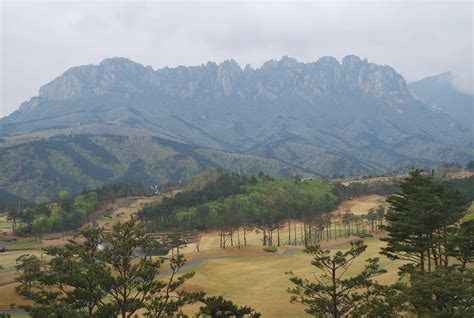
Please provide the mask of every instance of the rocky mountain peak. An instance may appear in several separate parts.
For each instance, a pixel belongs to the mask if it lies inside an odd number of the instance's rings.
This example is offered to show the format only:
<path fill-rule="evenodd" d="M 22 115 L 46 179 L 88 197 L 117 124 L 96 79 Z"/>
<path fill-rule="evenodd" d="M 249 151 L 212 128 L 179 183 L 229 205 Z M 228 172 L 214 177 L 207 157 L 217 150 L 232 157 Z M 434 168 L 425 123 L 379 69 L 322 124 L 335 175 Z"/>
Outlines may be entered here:
<path fill-rule="evenodd" d="M 42 107 L 49 102 L 56 102 L 108 95 L 121 98 L 128 96 L 154 96 L 158 94 L 173 99 L 188 99 L 197 96 L 211 98 L 222 96 L 230 96 L 236 93 L 242 97 L 253 99 L 257 97 L 273 99 L 283 96 L 296 96 L 312 102 L 317 96 L 330 96 L 340 94 L 365 94 L 380 98 L 389 98 L 391 102 L 400 103 L 411 98 L 406 83 L 402 76 L 390 67 L 377 65 L 354 55 L 348 55 L 342 59 L 341 63 L 333 57 L 322 57 L 315 62 L 309 63 L 298 62 L 295 58 L 284 56 L 279 60 L 268 60 L 259 68 L 254 69 L 247 65 L 243 71 L 235 60 L 226 60 L 219 64 L 212 62 L 200 66 L 167 68 L 156 70 L 125 58 L 117 57 L 104 59 L 99 65 L 89 65 L 74 67 L 41 88 L 38 98 L 22 104 L 22 111 Z"/>

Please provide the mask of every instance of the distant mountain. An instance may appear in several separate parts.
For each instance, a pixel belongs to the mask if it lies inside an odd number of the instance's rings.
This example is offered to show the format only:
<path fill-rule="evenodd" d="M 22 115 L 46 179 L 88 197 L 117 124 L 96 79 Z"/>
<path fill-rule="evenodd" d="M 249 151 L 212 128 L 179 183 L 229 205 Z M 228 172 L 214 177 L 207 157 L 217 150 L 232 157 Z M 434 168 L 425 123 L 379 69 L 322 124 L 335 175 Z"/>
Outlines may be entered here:
<path fill-rule="evenodd" d="M 137 181 L 152 185 L 178 181 L 188 178 L 208 169 L 228 169 L 253 174 L 262 171 L 268 174 L 288 177 L 298 174 L 312 174 L 294 166 L 272 159 L 260 158 L 255 156 L 229 153 L 224 151 L 201 148 L 154 137 L 133 136 L 129 137 L 120 136 L 76 135 L 74 136 L 58 136 L 45 139 L 21 140 L 12 145 L 0 143 L 0 203 L 4 199 L 9 201 L 13 198 L 5 189 L 29 199 L 37 201 L 47 200 L 48 195 L 64 189 L 77 193 L 84 189 L 97 187 L 107 183 Z"/>
<path fill-rule="evenodd" d="M 447 72 L 435 76 L 429 77 L 423 79 L 409 84 L 410 90 L 416 95 L 421 98 L 427 103 L 432 105 L 440 109 L 448 114 L 458 121 L 474 130 L 474 95 L 460 91 L 453 83 L 454 77 L 453 73 Z"/>
<path fill-rule="evenodd" d="M 474 138 L 469 128 L 445 113 L 413 96 L 405 80 L 392 67 L 373 64 L 356 56 L 347 56 L 340 62 L 332 57 L 324 57 L 313 63 L 302 63 L 290 57 L 265 62 L 260 68 L 242 67 L 232 60 L 218 64 L 210 62 L 200 66 L 153 69 L 123 58 L 106 59 L 99 64 L 74 67 L 41 88 L 37 96 L 22 104 L 19 110 L 0 120 L 0 133 L 9 145 L 20 136 L 27 138 L 44 138 L 57 135 L 79 135 L 152 136 L 193 149 L 205 149 L 208 159 L 218 160 L 221 167 L 239 168 L 241 161 L 235 156 L 251 156 L 261 163 L 271 158 L 285 169 L 291 167 L 310 175 L 336 175 L 356 176 L 382 172 L 408 164 L 430 165 L 448 161 L 464 163 L 472 159 L 474 152 Z M 158 159 L 157 164 L 146 170 L 148 174 L 164 169 Z M 23 158 L 29 159 L 36 153 L 23 150 Z M 26 169 L 22 175 L 43 178 Z M 133 143 L 147 145 L 146 138 L 138 138 Z M 131 161 L 126 161 L 131 174 L 134 170 Z M 6 188 L 14 193 L 20 193 L 20 188 Z M 112 179 L 120 175 L 114 174 L 101 181 Z M 179 169 L 188 169 L 184 163 Z M 3 176 L 4 180 L 15 177 Z"/>

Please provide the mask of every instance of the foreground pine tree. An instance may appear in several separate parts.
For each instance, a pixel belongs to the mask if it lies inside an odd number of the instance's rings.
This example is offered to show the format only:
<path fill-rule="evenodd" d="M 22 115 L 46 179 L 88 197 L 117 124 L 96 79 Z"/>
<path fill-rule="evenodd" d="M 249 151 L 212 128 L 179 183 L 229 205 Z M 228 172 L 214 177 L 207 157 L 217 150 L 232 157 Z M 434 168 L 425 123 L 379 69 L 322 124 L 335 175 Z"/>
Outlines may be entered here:
<path fill-rule="evenodd" d="M 33 302 L 33 305 L 20 306 L 34 317 L 102 317 L 106 318 L 115 317 L 127 318 L 132 317 L 140 310 L 143 315 L 150 318 L 171 317 L 187 317 L 181 310 L 184 306 L 198 302 L 205 304 L 206 312 L 200 312 L 201 317 L 215 317 L 207 309 L 232 304 L 239 313 L 246 312 L 254 314 L 253 308 L 239 307 L 223 299 L 218 305 L 212 297 L 206 298 L 203 292 L 187 292 L 182 289 L 184 283 L 193 276 L 194 272 L 178 273 L 179 269 L 186 263 L 183 255 L 175 255 L 168 260 L 170 269 L 162 280 L 158 277 L 162 260 L 153 256 L 150 251 L 157 246 L 145 232 L 143 225 L 132 219 L 128 222 L 115 224 L 111 233 L 106 233 L 101 230 L 87 230 L 83 232 L 83 241 L 72 240 L 63 248 L 51 247 L 46 249 L 46 257 L 50 261 L 44 262 L 35 256 L 26 254 L 18 258 L 16 267 L 19 273 L 17 280 L 19 284 L 15 291 L 24 298 Z M 105 248 L 99 248 L 103 243 Z"/>
<path fill-rule="evenodd" d="M 308 246 L 305 251 L 313 256 L 312 265 L 323 273 L 314 275 L 314 281 L 297 277 L 291 272 L 289 273 L 291 282 L 297 287 L 287 289 L 292 296 L 291 301 L 303 304 L 306 308 L 306 312 L 316 317 L 349 317 L 355 315 L 380 297 L 385 293 L 385 288 L 372 281 L 371 278 L 377 275 L 385 272 L 385 270 L 379 268 L 378 258 L 368 259 L 365 268 L 360 272 L 350 277 L 346 277 L 346 273 L 356 258 L 360 256 L 368 247 L 361 240 L 352 242 L 350 249 L 344 252 L 339 251 L 331 255 L 331 250 L 324 250 L 319 245 L 313 246 Z"/>
<path fill-rule="evenodd" d="M 446 267 L 450 265 L 449 250 L 449 244 L 450 230 L 464 215 L 467 207 L 466 202 L 456 190 L 448 183 L 436 181 L 433 177 L 420 170 L 415 170 L 404 180 L 400 184 L 400 191 L 394 195 L 389 196 L 387 200 L 391 207 L 386 215 L 387 224 L 383 227 L 388 233 L 388 237 L 381 239 L 388 244 L 381 252 L 391 259 L 400 259 L 407 262 L 406 266 L 415 267 L 422 271 L 431 271 L 442 266 Z"/>
<path fill-rule="evenodd" d="M 187 293 L 177 289 L 195 273 L 186 273 L 177 277 L 176 273 L 184 264 L 184 257 L 178 256 L 170 259 L 171 274 L 169 279 L 165 281 L 157 279 L 162 261 L 152 256 L 148 251 L 152 245 L 152 241 L 145 233 L 143 225 L 133 220 L 128 222 L 116 224 L 110 234 L 99 230 L 88 230 L 82 233 L 85 239 L 83 243 L 73 240 L 63 248 L 51 247 L 46 249 L 46 254 L 52 259 L 44 265 L 36 256 L 24 255 L 17 260 L 17 270 L 21 273 L 17 280 L 20 284 L 16 289 L 17 293 L 25 298 L 33 301 L 35 305 L 22 307 L 28 312 L 37 317 L 131 317 L 140 309 L 145 308 L 147 317 L 164 317 L 180 311 L 183 305 L 195 302 L 201 297 L 203 293 Z M 105 249 L 99 249 L 100 242 L 105 242 Z"/>

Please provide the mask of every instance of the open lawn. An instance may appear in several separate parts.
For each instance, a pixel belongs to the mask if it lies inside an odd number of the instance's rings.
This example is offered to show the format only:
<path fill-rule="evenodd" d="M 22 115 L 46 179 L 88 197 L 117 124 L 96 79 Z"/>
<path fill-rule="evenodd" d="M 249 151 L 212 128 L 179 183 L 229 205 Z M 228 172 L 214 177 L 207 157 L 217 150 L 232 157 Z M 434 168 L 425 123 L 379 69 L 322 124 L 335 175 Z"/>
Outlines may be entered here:
<path fill-rule="evenodd" d="M 36 238 L 18 238 L 15 240 L 11 240 L 3 241 L 3 238 L 0 238 L 0 243 L 5 246 L 7 251 L 27 250 L 38 249 L 40 248 L 41 244 L 39 243 L 38 242 Z"/>
<path fill-rule="evenodd" d="M 264 317 L 308 317 L 301 305 L 289 303 L 290 296 L 286 290 L 291 285 L 285 272 L 292 271 L 297 275 L 302 277 L 311 278 L 313 273 L 317 273 L 317 269 L 310 265 L 311 256 L 302 252 L 294 254 L 285 256 L 281 255 L 225 258 L 207 260 L 195 269 L 196 275 L 185 285 L 192 290 L 203 290 L 212 295 L 221 295 L 243 305 L 249 305 L 262 313 Z M 401 263 L 388 260 L 377 253 L 384 243 L 375 238 L 366 240 L 368 249 L 353 265 L 346 275 L 352 275 L 361 270 L 365 264 L 364 260 L 370 257 L 381 257 L 381 267 L 386 269 L 388 273 L 378 276 L 377 280 L 381 283 L 389 284 L 396 281 L 398 268 Z M 334 250 L 345 249 L 350 245 L 347 244 L 337 244 Z"/>
<path fill-rule="evenodd" d="M 346 200 L 341 203 L 336 210 L 332 212 L 333 214 L 342 213 L 349 210 L 355 215 L 363 215 L 368 213 L 369 209 L 373 208 L 376 209 L 379 205 L 385 206 L 387 205 L 385 196 L 377 195 L 366 195 L 368 196 L 363 196 L 356 198 L 352 200 Z"/>

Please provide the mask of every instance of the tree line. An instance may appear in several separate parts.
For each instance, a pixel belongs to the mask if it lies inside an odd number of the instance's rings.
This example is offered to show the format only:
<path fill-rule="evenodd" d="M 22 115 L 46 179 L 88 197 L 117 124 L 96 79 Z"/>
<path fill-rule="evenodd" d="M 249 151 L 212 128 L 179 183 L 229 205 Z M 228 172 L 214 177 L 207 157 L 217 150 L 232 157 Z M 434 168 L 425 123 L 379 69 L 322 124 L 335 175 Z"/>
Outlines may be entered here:
<path fill-rule="evenodd" d="M 101 187 L 94 190 L 86 190 L 79 194 L 73 195 L 66 191 L 60 191 L 51 202 L 36 204 L 30 203 L 23 207 L 21 202 L 16 206 L 10 206 L 8 212 L 7 217 L 11 221 L 13 233 L 20 236 L 41 235 L 45 233 L 72 230 L 84 225 L 90 215 L 105 203 L 112 202 L 118 197 L 152 195 L 150 187 L 137 183 L 125 183 L 121 184 L 114 184 Z"/>
<path fill-rule="evenodd" d="M 257 229 L 261 231 L 262 246 L 299 245 L 315 244 L 321 240 L 345 236 L 370 234 L 377 230 L 385 214 L 385 208 L 381 207 L 369 211 L 367 215 L 356 216 L 349 211 L 333 217 L 327 213 L 333 211 L 342 200 L 368 194 L 382 194 L 393 193 L 398 187 L 392 182 L 381 182 L 370 184 L 354 183 L 346 186 L 339 183 L 333 184 L 323 180 L 304 180 L 298 176 L 292 179 L 282 179 L 269 177 L 262 173 L 249 176 L 241 174 L 218 171 L 200 176 L 181 191 L 173 196 L 163 198 L 162 202 L 145 205 L 139 212 L 139 218 L 148 222 L 148 230 L 152 232 L 171 233 L 175 235 L 194 237 L 191 232 L 215 230 L 219 236 L 219 247 L 224 248 L 231 246 L 247 246 L 247 232 Z"/>
<path fill-rule="evenodd" d="M 220 247 L 224 248 L 228 245 L 247 246 L 246 233 L 256 228 L 262 232 L 262 242 L 264 246 L 284 244 L 281 230 L 284 225 L 288 224 L 287 243 L 295 246 L 300 239 L 296 235 L 296 226 L 301 226 L 304 234 L 301 240 L 306 242 L 315 241 L 318 236 L 317 232 L 321 232 L 329 221 L 325 214 L 335 208 L 341 200 L 328 183 L 320 180 L 280 179 L 272 178 L 262 174 L 255 176 L 247 176 L 236 174 L 222 173 L 213 181 L 208 183 L 200 189 L 180 192 L 173 197 L 165 198 L 158 204 L 151 204 L 144 207 L 139 213 L 140 218 L 149 222 L 149 230 L 153 232 L 173 231 L 180 232 L 195 230 L 203 231 L 216 230 L 220 237 Z"/>

